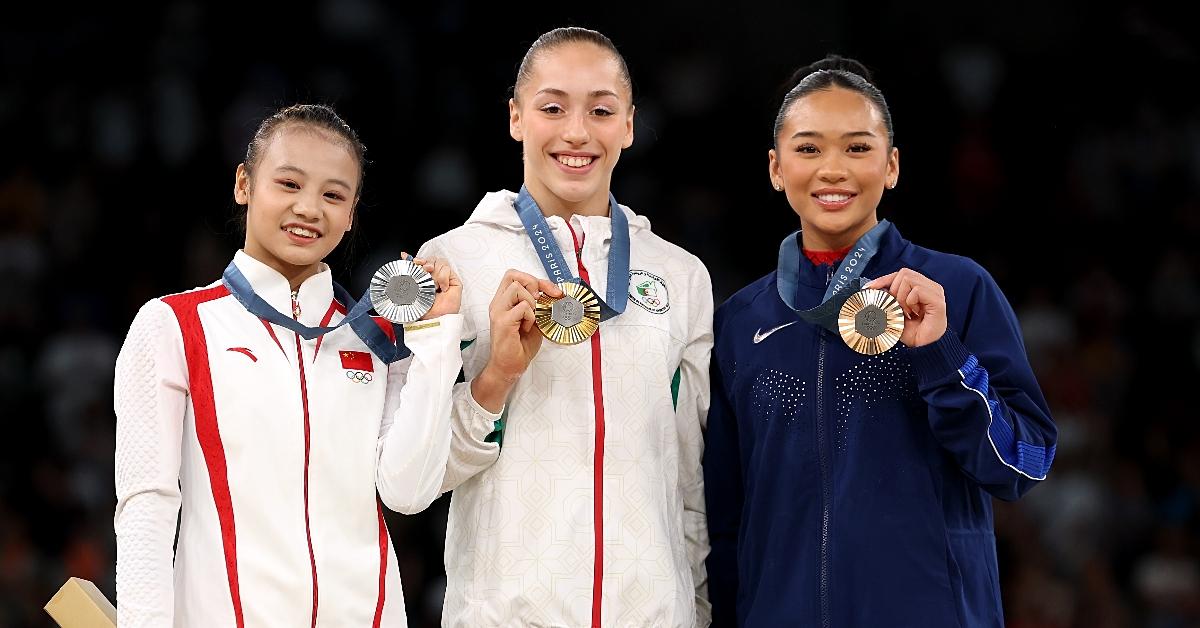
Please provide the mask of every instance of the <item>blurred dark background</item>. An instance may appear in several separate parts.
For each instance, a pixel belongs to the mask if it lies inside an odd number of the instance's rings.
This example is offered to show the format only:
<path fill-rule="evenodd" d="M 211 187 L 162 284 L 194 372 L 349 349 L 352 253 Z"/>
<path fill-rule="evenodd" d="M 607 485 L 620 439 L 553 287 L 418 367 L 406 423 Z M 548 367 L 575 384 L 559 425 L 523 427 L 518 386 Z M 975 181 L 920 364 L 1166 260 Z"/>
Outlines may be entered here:
<path fill-rule="evenodd" d="M 1026 628 L 1200 626 L 1200 451 L 1193 392 L 1200 364 L 1198 240 L 1200 226 L 1200 113 L 1192 86 L 1200 72 L 1196 32 L 1184 8 L 1047 2 L 737 4 L 682 2 L 588 5 L 584 8 L 444 2 L 413 9 L 374 0 L 275 3 L 268 6 L 172 0 L 137 11 L 115 7 L 6 6 L 0 19 L 0 411 L 0 626 L 50 626 L 41 607 L 68 575 L 90 579 L 114 595 L 112 365 L 136 308 L 150 298 L 215 281 L 240 242 L 231 196 L 233 172 L 258 121 L 278 107 L 302 100 L 332 103 L 366 141 L 370 163 L 353 250 L 330 257 L 340 281 L 357 294 L 379 264 L 462 222 L 485 191 L 520 186 L 520 147 L 508 137 L 505 102 L 520 58 L 536 35 L 558 25 L 585 25 L 608 33 L 627 58 L 635 82 L 636 138 L 613 177 L 616 197 L 650 218 L 657 232 L 700 256 L 712 272 L 718 302 L 773 267 L 778 240 L 798 222 L 768 181 L 766 156 L 781 84 L 795 68 L 833 51 L 858 58 L 870 67 L 892 107 L 903 175 L 880 209 L 909 240 L 975 258 L 993 273 L 1021 318 L 1028 350 L 1060 430 L 1058 456 L 1048 480 L 1017 504 L 998 504 L 996 525 L 1008 626 Z M 419 516 L 390 515 L 412 626 L 436 626 L 444 587 L 441 556 L 447 498 Z"/>

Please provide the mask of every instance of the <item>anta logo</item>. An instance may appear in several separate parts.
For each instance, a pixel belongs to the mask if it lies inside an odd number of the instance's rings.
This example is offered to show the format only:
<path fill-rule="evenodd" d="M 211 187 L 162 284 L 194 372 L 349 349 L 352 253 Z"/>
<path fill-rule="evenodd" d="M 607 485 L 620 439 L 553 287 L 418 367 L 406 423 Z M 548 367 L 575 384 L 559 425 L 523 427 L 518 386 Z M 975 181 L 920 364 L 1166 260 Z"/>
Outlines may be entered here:
<path fill-rule="evenodd" d="M 344 351 L 339 352 L 342 367 L 346 369 L 345 374 L 350 381 L 358 383 L 367 384 L 373 380 L 373 361 L 371 356 L 368 352 L 354 351 Z"/>
<path fill-rule="evenodd" d="M 257 362 L 257 358 L 251 351 L 251 350 L 245 347 L 229 347 L 226 351 L 240 353 L 246 356 L 254 362 Z"/>
<path fill-rule="evenodd" d="M 630 270 L 629 299 L 653 314 L 662 314 L 669 310 L 670 305 L 668 292 L 666 283 L 662 278 L 643 270 Z"/>

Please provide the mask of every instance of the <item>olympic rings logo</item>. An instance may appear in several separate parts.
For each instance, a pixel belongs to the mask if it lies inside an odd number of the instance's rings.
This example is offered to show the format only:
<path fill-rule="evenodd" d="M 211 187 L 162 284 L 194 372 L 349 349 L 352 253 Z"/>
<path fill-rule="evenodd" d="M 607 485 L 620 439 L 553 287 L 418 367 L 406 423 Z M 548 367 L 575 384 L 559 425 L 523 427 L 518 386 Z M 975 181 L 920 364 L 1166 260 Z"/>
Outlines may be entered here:
<path fill-rule="evenodd" d="M 368 372 L 353 370 L 348 370 L 344 372 L 351 381 L 365 384 L 370 383 L 373 379 L 372 373 Z"/>

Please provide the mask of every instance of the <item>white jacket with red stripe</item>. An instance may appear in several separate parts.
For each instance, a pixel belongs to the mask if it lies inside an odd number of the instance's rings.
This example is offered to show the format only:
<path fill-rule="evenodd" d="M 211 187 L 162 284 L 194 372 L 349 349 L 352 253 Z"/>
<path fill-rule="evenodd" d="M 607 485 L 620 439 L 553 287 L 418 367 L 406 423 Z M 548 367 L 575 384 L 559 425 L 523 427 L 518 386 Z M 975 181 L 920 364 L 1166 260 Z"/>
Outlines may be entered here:
<path fill-rule="evenodd" d="M 150 301 L 137 313 L 118 359 L 115 379 L 117 592 L 120 626 L 405 626 L 406 622 L 399 574 L 379 503 L 405 513 L 420 511 L 438 496 L 449 451 L 451 388 L 460 368 L 461 314 L 407 325 L 404 340 L 414 355 L 388 367 L 374 356 L 347 325 L 312 341 L 251 315 L 219 282 L 210 286 Z M 308 326 L 337 324 L 346 310 L 334 299 L 330 270 L 326 269 L 302 283 L 296 295 L 300 322 Z M 285 313 L 295 311 L 287 279 L 239 250 L 234 263 L 269 305 Z M 178 548 L 171 552 L 179 516 Z"/>
<path fill-rule="evenodd" d="M 709 274 L 699 259 L 652 233 L 648 220 L 622 207 L 629 219 L 631 248 L 628 309 L 602 324 L 592 340 L 568 347 L 546 341 L 511 393 L 503 420 L 502 442 L 491 442 L 496 418 L 474 403 L 467 382 L 455 386 L 454 436 L 443 490 L 453 490 L 446 544 L 447 590 L 442 624 L 450 626 L 707 626 L 709 619 L 704 562 L 708 549 L 701 468 L 702 430 L 708 406 L 713 303 Z M 488 306 L 503 275 L 511 267 L 542 278 L 547 276 L 513 207 L 516 194 L 504 191 L 486 194 L 466 224 L 432 240 L 421 249 L 421 255 L 448 258 L 463 281 L 463 339 L 473 341 L 462 352 L 467 380 L 481 373 L 490 353 Z M 575 276 L 585 275 L 600 296 L 607 295 L 610 218 L 575 216 L 568 222 L 552 215 L 546 220 Z"/>

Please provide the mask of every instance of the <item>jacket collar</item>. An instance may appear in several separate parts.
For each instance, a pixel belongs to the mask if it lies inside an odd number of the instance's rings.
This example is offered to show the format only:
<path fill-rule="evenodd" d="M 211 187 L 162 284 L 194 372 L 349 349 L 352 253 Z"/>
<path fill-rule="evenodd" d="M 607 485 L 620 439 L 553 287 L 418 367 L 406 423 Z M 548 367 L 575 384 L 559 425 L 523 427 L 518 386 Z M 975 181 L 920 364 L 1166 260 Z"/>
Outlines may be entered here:
<path fill-rule="evenodd" d="M 506 190 L 487 193 L 481 200 L 466 222 L 492 225 L 523 233 L 524 227 L 514 207 L 517 193 Z M 582 216 L 576 215 L 571 218 L 572 224 L 584 226 L 584 231 L 591 234 L 596 232 L 590 227 L 600 228 L 606 233 L 611 233 L 610 219 L 605 216 Z M 624 205 L 618 205 L 628 219 L 631 233 L 641 230 L 650 230 L 650 221 L 645 217 L 637 214 Z M 552 229 L 566 223 L 558 216 L 547 216 L 547 222 Z"/>
<path fill-rule="evenodd" d="M 250 284 L 256 293 L 268 304 L 288 317 L 292 317 L 291 287 L 287 279 L 276 270 L 239 249 L 234 256 L 234 263 Z M 299 288 L 297 299 L 302 313 L 298 321 L 307 326 L 318 326 L 328 309 L 333 299 L 332 272 L 328 266 L 322 262 L 320 272 L 306 279 Z"/>
<path fill-rule="evenodd" d="M 912 245 L 900 235 L 897 227 L 893 224 L 880 239 L 878 251 L 863 271 L 863 276 L 872 279 L 887 274 L 881 270 L 893 268 L 895 261 Z M 815 297 L 820 298 L 834 273 L 839 269 L 835 265 L 814 265 L 805 255 L 800 255 L 798 282 L 804 286 L 821 290 Z M 810 307 L 819 304 L 819 300 L 806 305 Z M 797 233 L 795 237 L 799 238 L 801 234 Z M 797 303 L 802 307 L 806 303 Z"/>

